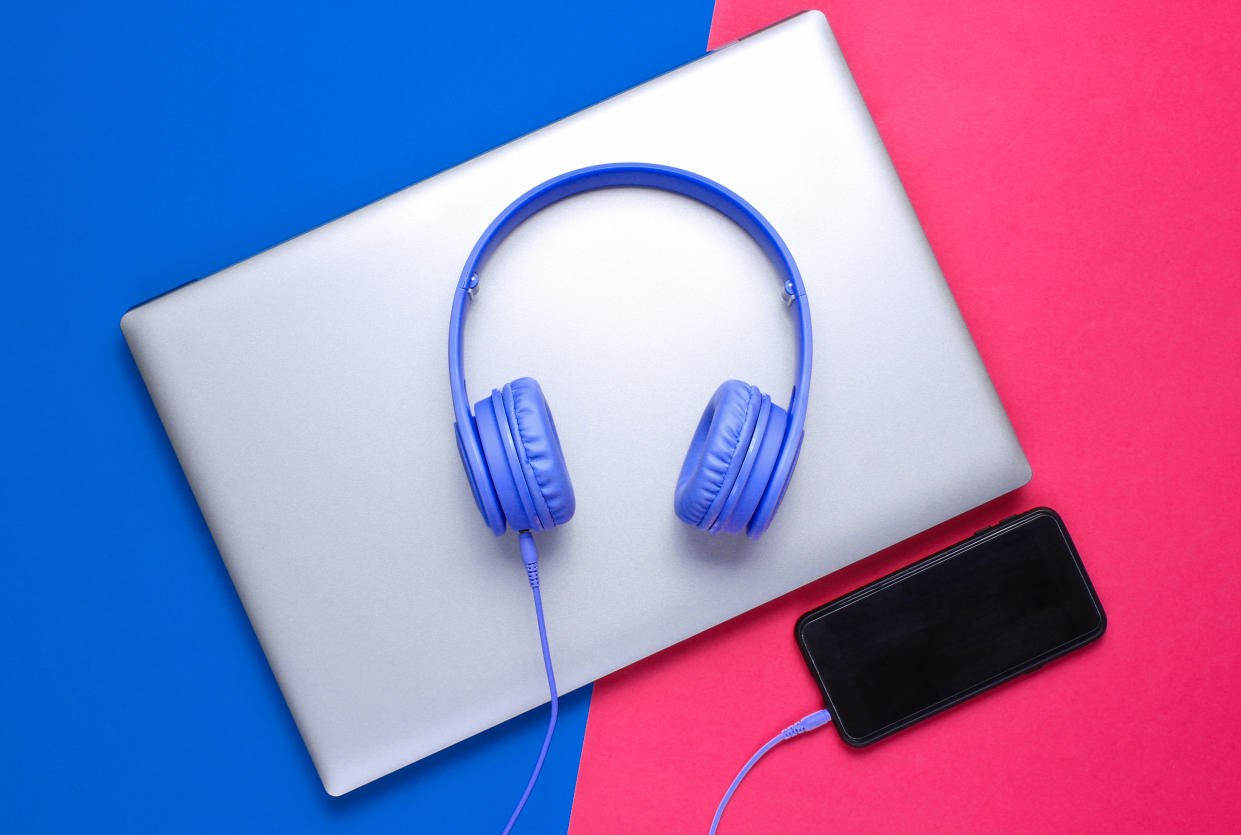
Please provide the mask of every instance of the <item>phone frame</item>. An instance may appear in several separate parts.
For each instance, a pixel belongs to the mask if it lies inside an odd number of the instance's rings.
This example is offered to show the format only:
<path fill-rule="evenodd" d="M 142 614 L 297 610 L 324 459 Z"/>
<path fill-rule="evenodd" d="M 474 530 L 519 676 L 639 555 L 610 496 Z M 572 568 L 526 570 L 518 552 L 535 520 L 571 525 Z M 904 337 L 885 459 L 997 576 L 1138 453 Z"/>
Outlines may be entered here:
<path fill-rule="evenodd" d="M 872 733 L 855 738 L 838 722 L 832 722 L 842 739 L 852 747 L 865 747 L 1021 675 L 1036 670 L 1049 662 L 1098 639 L 1106 631 L 1107 619 L 1101 603 L 1073 542 L 1059 514 L 1047 507 L 1039 507 L 1005 519 L 976 533 L 972 536 L 803 614 L 795 623 L 794 636 L 808 667 L 820 690 L 827 707 L 835 717 L 836 707 L 804 638 L 804 628 L 813 620 L 885 589 L 912 575 L 965 553 L 983 544 L 1003 536 L 1025 524 L 1042 517 L 1051 517 L 1059 530 L 1099 616 L 1099 625 L 1083 635 L 1052 648 L 1032 659 Z"/>

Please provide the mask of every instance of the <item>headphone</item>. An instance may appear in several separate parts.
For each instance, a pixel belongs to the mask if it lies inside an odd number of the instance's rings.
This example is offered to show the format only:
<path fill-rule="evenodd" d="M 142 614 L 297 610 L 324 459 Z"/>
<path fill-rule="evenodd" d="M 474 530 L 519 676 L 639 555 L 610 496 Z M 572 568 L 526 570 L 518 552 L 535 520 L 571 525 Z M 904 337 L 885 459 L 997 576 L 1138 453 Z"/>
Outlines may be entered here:
<path fill-rule="evenodd" d="M 538 382 L 528 376 L 513 381 L 476 402 L 471 415 L 462 363 L 464 319 L 479 285 L 479 271 L 500 243 L 521 223 L 548 205 L 584 192 L 611 187 L 642 187 L 677 193 L 716 209 L 747 232 L 783 276 L 784 299 L 796 316 L 799 345 L 795 383 L 787 411 L 753 385 L 730 379 L 718 387 L 699 420 L 673 494 L 675 513 L 685 522 L 710 533 L 741 533 L 757 539 L 770 525 L 793 473 L 803 437 L 811 370 L 812 334 L 804 284 L 793 257 L 775 229 L 754 207 L 721 184 L 684 169 L 646 163 L 614 163 L 581 168 L 547 180 L 516 199 L 482 232 L 464 265 L 454 294 L 449 333 L 449 371 L 458 449 L 477 505 L 486 523 L 498 537 L 509 527 L 518 532 L 537 532 L 568 523 L 576 509 L 575 497 L 551 412 Z"/>

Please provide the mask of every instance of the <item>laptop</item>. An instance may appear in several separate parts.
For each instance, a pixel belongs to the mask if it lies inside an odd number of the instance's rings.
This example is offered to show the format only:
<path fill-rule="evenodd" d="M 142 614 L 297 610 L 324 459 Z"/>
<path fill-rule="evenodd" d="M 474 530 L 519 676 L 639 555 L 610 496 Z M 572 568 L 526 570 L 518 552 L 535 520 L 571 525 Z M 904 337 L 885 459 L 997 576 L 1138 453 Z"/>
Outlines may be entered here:
<path fill-rule="evenodd" d="M 795 336 L 776 273 L 750 239 L 721 215 L 686 198 L 643 189 L 609 189 L 564 200 L 527 221 L 496 253 L 470 313 L 464 370 L 476 394 L 526 374 L 538 378 L 552 406 L 578 499 L 574 521 L 540 537 L 542 588 L 558 682 L 566 693 L 1022 485 L 1031 470 L 824 17 L 804 13 L 126 313 L 123 333 L 327 792 L 337 796 L 547 701 L 540 650 L 516 536 L 494 537 L 478 515 L 455 448 L 446 361 L 449 314 L 457 274 L 475 239 L 500 210 L 531 186 L 570 169 L 611 161 L 654 162 L 692 170 L 728 186 L 766 215 L 783 236 L 805 276 L 815 338 L 813 387 L 800 462 L 780 513 L 761 541 L 701 534 L 675 518 L 672 499 L 680 464 L 701 411 L 720 381 L 741 378 L 782 400 L 793 384 Z"/>

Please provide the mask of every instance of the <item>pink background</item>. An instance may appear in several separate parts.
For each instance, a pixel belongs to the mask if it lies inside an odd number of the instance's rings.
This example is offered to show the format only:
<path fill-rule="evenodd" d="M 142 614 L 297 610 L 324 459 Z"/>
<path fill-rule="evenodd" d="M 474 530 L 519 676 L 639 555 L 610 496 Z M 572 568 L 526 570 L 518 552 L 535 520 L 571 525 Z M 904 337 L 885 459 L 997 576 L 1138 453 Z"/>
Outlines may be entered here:
<path fill-rule="evenodd" d="M 849 832 L 1237 831 L 1241 800 L 1241 637 L 1238 518 L 1241 402 L 1237 363 L 1241 340 L 1241 162 L 1241 3 L 894 2 L 873 0 L 824 7 L 1035 470 L 1030 486 L 600 681 L 594 689 L 570 828 L 577 833 L 705 831 L 723 790 L 749 755 L 780 728 L 823 705 L 791 639 L 798 614 L 1019 510 L 1046 503 L 1063 514 L 1109 614 L 1108 634 L 1087 649 L 863 752 L 847 748 L 829 728 L 779 747 L 754 770 L 730 806 L 720 831 Z M 799 10 L 799 3 L 720 0 L 710 39 L 716 46 Z"/>

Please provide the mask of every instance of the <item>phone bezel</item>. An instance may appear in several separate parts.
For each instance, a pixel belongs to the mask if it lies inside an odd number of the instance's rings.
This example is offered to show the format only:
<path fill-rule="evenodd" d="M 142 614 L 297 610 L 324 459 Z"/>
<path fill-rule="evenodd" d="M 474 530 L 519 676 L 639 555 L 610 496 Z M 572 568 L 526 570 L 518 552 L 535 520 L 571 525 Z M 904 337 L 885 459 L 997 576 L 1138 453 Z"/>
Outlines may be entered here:
<path fill-rule="evenodd" d="M 851 735 L 840 720 L 832 722 L 842 739 L 852 747 L 865 747 L 1015 678 L 1037 669 L 1047 663 L 1098 639 L 1106 631 L 1107 619 L 1101 603 L 1065 525 L 1058 513 L 1048 507 L 1039 507 L 1009 518 L 978 532 L 972 536 L 803 614 L 795 624 L 794 635 L 803 657 L 833 717 L 837 716 L 836 706 L 804 638 L 804 629 L 812 621 L 899 582 L 906 577 L 963 554 L 983 544 L 1004 536 L 1024 525 L 1043 517 L 1052 519 L 1060 532 L 1098 614 L 1098 624 L 1086 633 L 1050 649 L 1027 662 L 983 681 L 972 687 L 871 733 L 859 737 Z"/>

